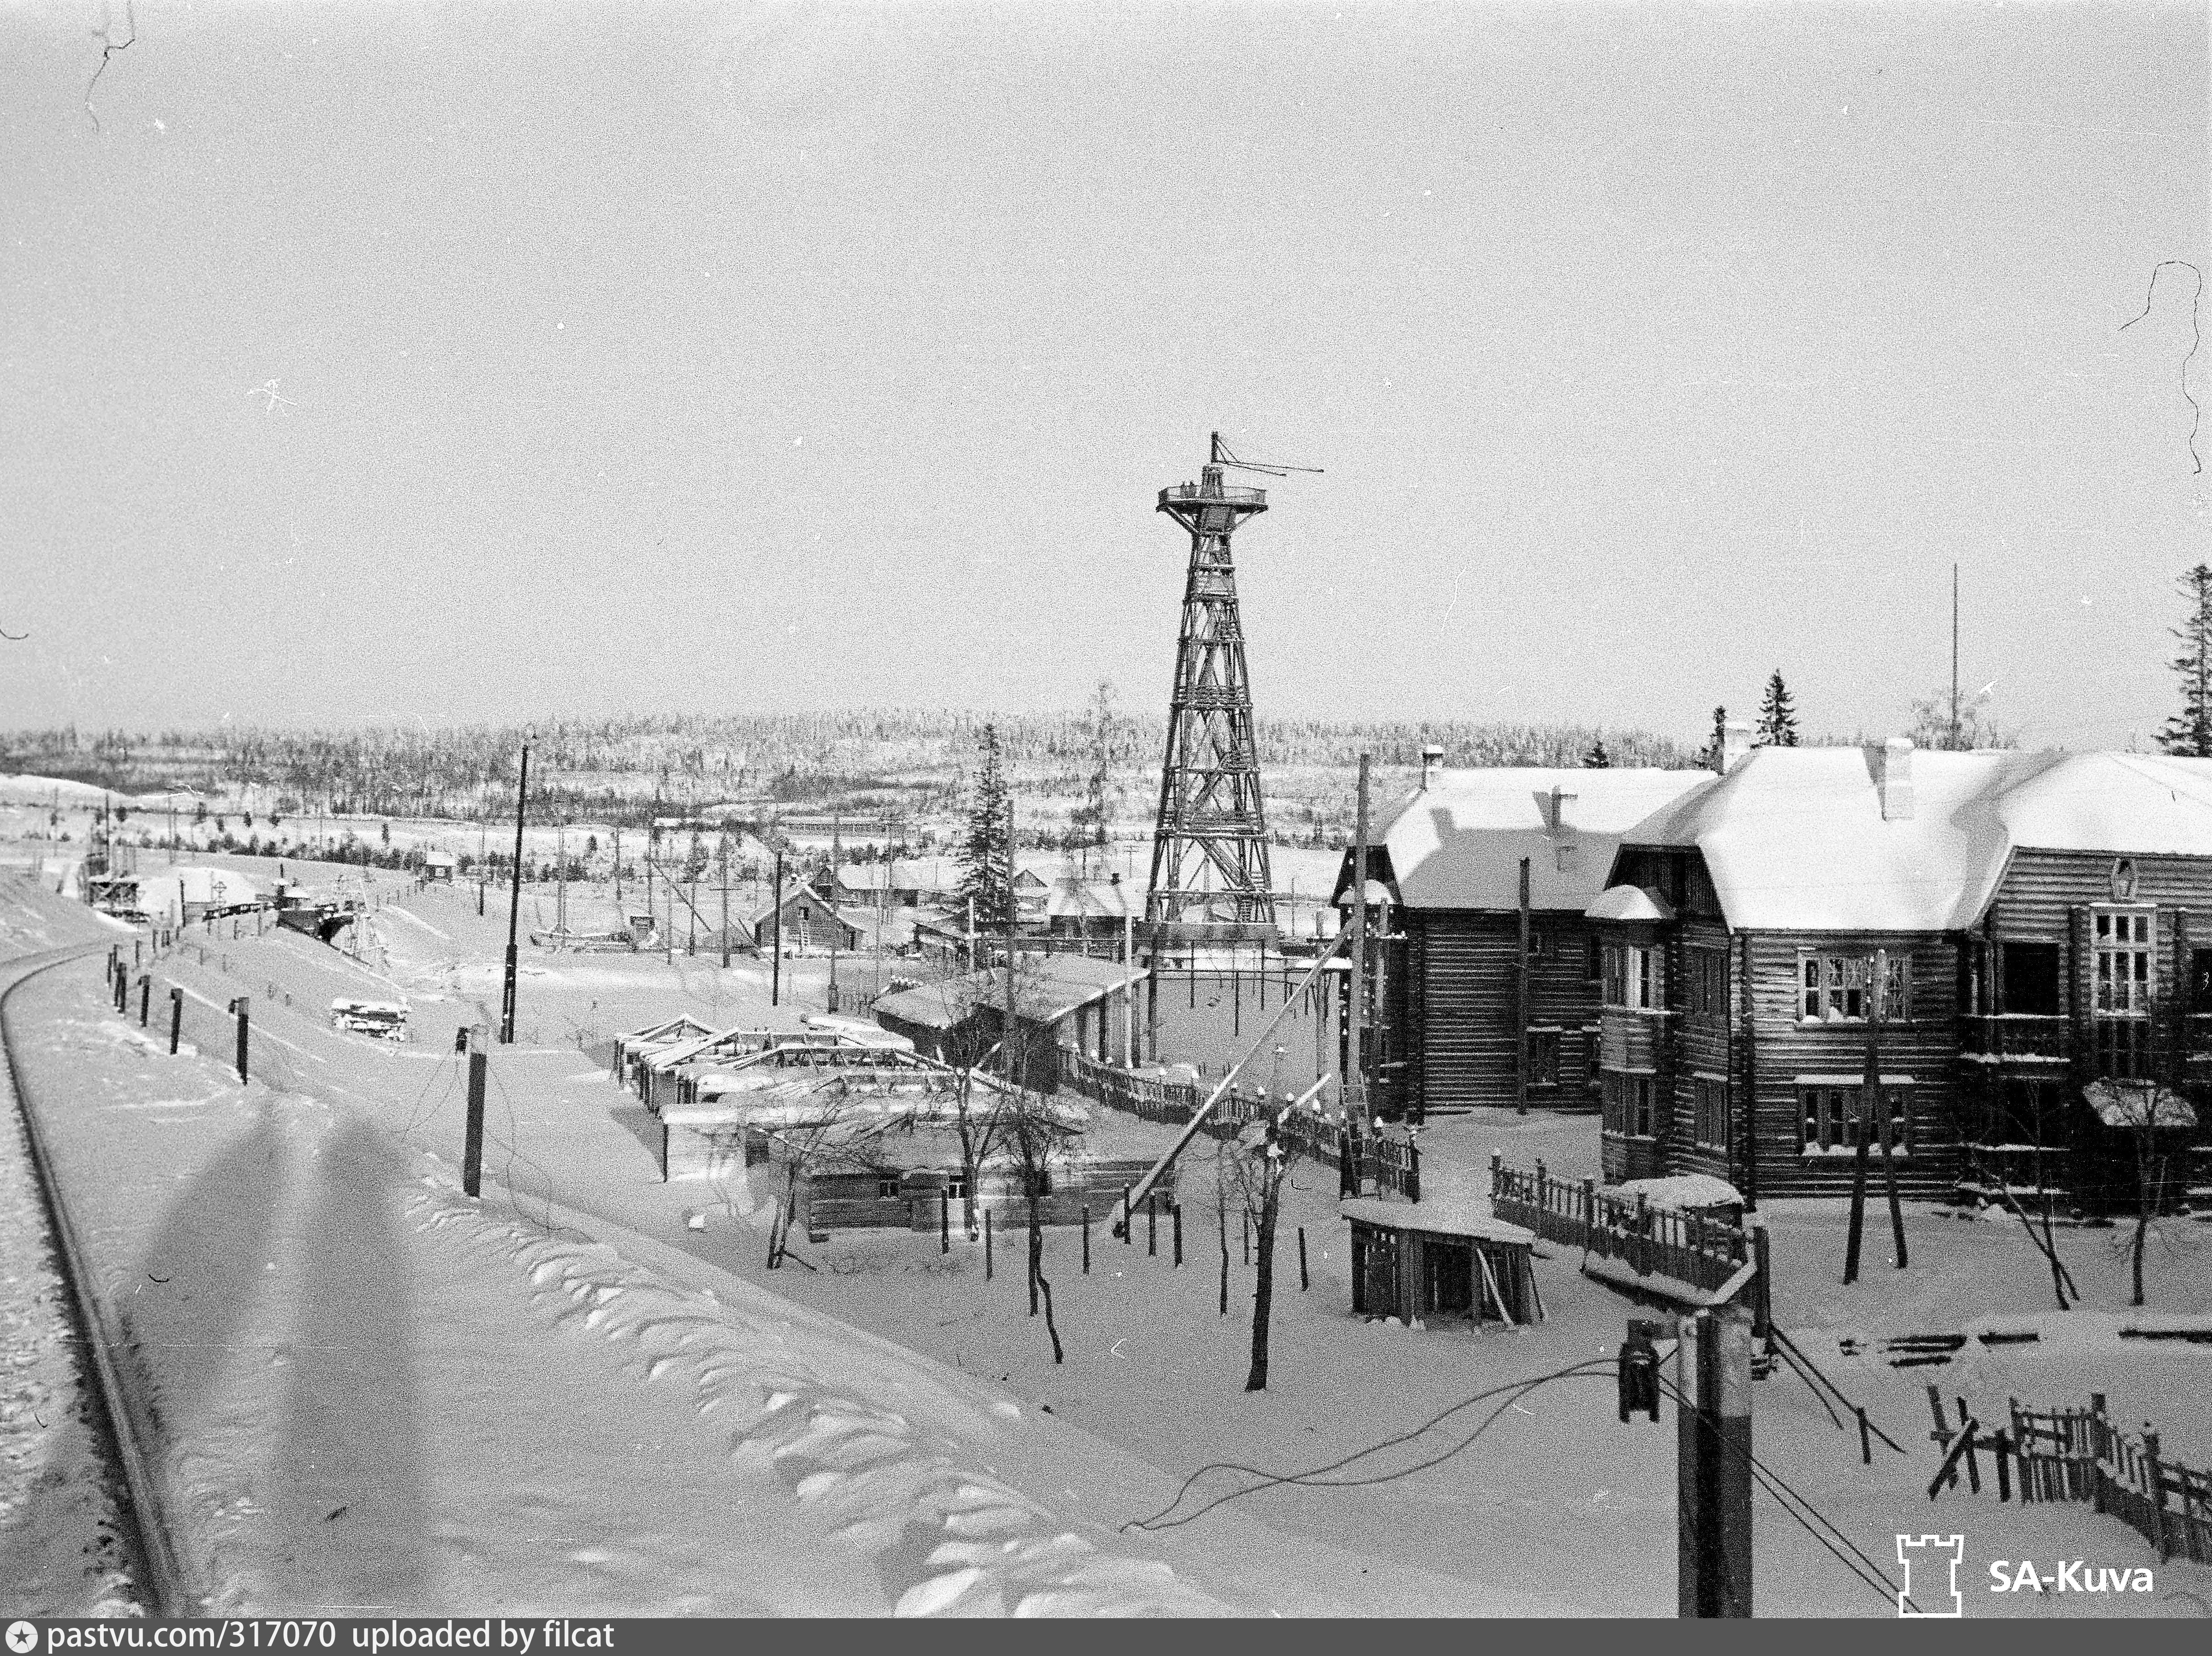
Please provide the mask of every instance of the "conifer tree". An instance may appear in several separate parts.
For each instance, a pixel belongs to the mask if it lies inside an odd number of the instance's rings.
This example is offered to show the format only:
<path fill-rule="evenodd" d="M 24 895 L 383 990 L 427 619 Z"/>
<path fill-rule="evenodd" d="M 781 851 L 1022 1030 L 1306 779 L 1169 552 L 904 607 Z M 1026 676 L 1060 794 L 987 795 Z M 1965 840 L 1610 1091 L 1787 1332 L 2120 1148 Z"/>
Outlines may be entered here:
<path fill-rule="evenodd" d="M 1704 767 L 1717 771 L 1722 767 L 1725 753 L 1727 711 L 1724 706 L 1717 706 L 1714 708 L 1711 737 L 1708 744 L 1700 755 L 1700 763 Z"/>
<path fill-rule="evenodd" d="M 1586 768 L 1609 768 L 1612 762 L 1601 735 L 1593 736 L 1592 743 L 1583 756 L 1583 766 Z"/>
<path fill-rule="evenodd" d="M 981 734 L 982 761 L 969 793 L 966 830 L 957 858 L 963 872 L 957 895 L 963 902 L 973 900 L 975 921 L 981 931 L 1006 928 L 1013 912 L 1010 864 L 1011 849 L 1007 816 L 1010 798 L 995 724 L 986 723 Z"/>
<path fill-rule="evenodd" d="M 2189 602 L 2189 615 L 2183 626 L 2171 630 L 2172 634 L 2185 647 L 2170 664 L 2182 683 L 2182 709 L 2171 719 L 2159 739 L 2164 752 L 2182 756 L 2212 757 L 2212 567 L 2201 563 L 2180 576 L 2177 588 Z"/>
<path fill-rule="evenodd" d="M 1778 668 L 1769 679 L 1761 708 L 1757 737 L 1758 744 L 1787 747 L 1798 746 L 1798 732 L 1792 697 Z"/>

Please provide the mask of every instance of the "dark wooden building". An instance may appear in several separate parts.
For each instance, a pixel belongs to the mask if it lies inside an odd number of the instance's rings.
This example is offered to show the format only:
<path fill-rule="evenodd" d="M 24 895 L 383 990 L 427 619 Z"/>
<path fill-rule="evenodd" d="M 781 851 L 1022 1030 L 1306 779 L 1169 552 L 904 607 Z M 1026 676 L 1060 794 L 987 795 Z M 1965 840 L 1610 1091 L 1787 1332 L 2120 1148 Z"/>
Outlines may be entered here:
<path fill-rule="evenodd" d="M 2172 1174 L 2166 1203 L 2210 1182 L 2199 1129 L 2212 1077 L 2212 964 L 2197 941 L 2212 938 L 2212 762 L 2119 754 L 1923 753 L 1899 738 L 1880 749 L 1764 749 L 1622 836 L 1607 889 L 1586 909 L 1600 960 L 1602 1168 L 1607 1180 L 1691 1171 L 1724 1178 L 1753 1199 L 1846 1192 L 1862 1124 L 1886 1122 L 1901 1185 L 1912 1194 L 2000 1197 L 2051 1185 L 2069 1206 L 2104 1209 L 2135 1202 L 2133 1116 L 2154 1131 Z M 1875 1036 L 1878 1095 L 1866 1086 L 1870 1032 Z"/>
<path fill-rule="evenodd" d="M 1389 811 L 1370 854 L 1370 923 L 1382 927 L 1382 973 L 1370 1046 L 1379 1107 L 1390 1115 L 1515 1105 L 1519 1098 L 1522 1028 L 1528 1034 L 1528 1101 L 1535 1107 L 1595 1109 L 1598 959 L 1584 909 L 1603 888 L 1624 832 L 1713 777 L 1704 770 L 1510 768 L 1447 771 L 1431 761 L 1419 792 Z M 1347 851 L 1333 900 L 1342 908 L 1351 889 L 1352 854 Z M 1527 947 L 1522 944 L 1522 864 L 1528 864 Z"/>

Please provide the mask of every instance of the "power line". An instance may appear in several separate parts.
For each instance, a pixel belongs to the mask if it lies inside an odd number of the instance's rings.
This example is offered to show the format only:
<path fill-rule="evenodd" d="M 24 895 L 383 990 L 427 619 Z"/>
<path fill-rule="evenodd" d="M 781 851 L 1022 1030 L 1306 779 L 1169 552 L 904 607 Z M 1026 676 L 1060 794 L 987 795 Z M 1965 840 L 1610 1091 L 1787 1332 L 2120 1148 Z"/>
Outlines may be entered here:
<path fill-rule="evenodd" d="M 1151 1517 L 1122 1525 L 1122 1529 L 1164 1530 L 1188 1524 L 1228 1501 L 1268 1488 L 1293 1485 L 1323 1488 L 1353 1488 L 1391 1482 L 1435 1465 L 1458 1454 L 1480 1436 L 1504 1410 L 1529 1392 L 1552 1381 L 1572 1377 L 1599 1378 L 1612 1373 L 1612 1359 L 1594 1359 L 1543 1374 L 1493 1387 L 1455 1403 L 1409 1431 L 1366 1447 L 1328 1465 L 1292 1474 L 1276 1474 L 1238 1463 L 1212 1463 L 1188 1474 L 1174 1499 Z M 1364 1459 L 1419 1438 L 1455 1413 L 1506 1393 L 1469 1436 L 1432 1458 L 1393 1472 L 1362 1477 L 1328 1480 L 1326 1476 Z M 1200 1478 L 1214 1471 L 1244 1473 L 1261 1481 L 1224 1493 L 1185 1516 L 1164 1522 Z"/>
<path fill-rule="evenodd" d="M 1842 1530 L 1752 1452 L 1721 1438 L 1723 1444 L 1732 1453 L 1741 1454 L 1749 1463 L 1754 1477 L 1777 1504 L 1850 1572 L 1890 1604 L 1898 1604 L 1900 1595 L 1881 1570 Z M 1694 1410 L 1696 1405 L 1686 1398 L 1680 1388 L 1662 1374 L 1658 1380 L 1662 1388 L 1680 1407 Z M 1808 1513 L 1836 1538 L 1832 1541 L 1808 1520 Z M 1903 1602 L 1917 1609 L 1909 1596 L 1903 1596 Z"/>

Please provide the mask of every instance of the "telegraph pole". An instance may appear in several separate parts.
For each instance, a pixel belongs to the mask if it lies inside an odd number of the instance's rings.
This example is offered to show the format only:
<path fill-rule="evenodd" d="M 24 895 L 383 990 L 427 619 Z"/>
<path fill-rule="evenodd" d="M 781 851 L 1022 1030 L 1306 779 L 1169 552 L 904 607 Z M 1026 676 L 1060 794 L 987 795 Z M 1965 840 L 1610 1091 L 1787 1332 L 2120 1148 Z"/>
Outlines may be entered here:
<path fill-rule="evenodd" d="M 463 1161 L 463 1187 L 466 1196 L 479 1196 L 485 1102 L 485 1084 L 488 1058 L 483 1025 L 477 1024 L 465 1032 L 467 1055 L 467 1083 Z"/>
<path fill-rule="evenodd" d="M 720 846 L 720 968 L 726 971 L 730 964 L 729 922 L 729 836 L 726 829 L 721 834 Z"/>
<path fill-rule="evenodd" d="M 1345 1101 L 1347 1120 L 1356 1113 L 1371 1127 L 1364 1050 L 1364 1041 L 1366 970 L 1365 892 L 1368 877 L 1369 794 L 1370 756 L 1364 752 L 1359 758 L 1350 944 L 1351 968 L 1347 1012 L 1347 1048 L 1345 1066 Z"/>
<path fill-rule="evenodd" d="M 501 1044 L 513 1044 L 517 996 L 518 957 L 517 937 L 530 739 L 526 731 L 521 745 L 520 767 L 518 786 L 514 858 L 510 910 L 510 922 L 505 956 Z"/>
<path fill-rule="evenodd" d="M 1747 1618 L 1753 1615 L 1751 1319 L 1743 1307 L 1731 1304 L 1681 1319 L 1678 1344 L 1678 1616 L 1686 1618 Z"/>
<path fill-rule="evenodd" d="M 1527 1114 L 1530 1079 L 1528 1028 L 1530 1019 L 1531 876 L 1531 858 L 1522 858 L 1519 864 L 1517 921 L 1517 965 L 1516 982 L 1516 1113 Z"/>
<path fill-rule="evenodd" d="M 1960 730 L 1959 648 L 1959 566 L 1954 561 L 1952 572 L 1952 617 L 1950 704 L 1951 707 L 1951 746 L 1954 750 L 1959 747 Z"/>
<path fill-rule="evenodd" d="M 781 948 L 781 894 L 783 877 L 783 854 L 780 847 L 775 852 L 771 901 L 772 954 L 771 1006 L 780 1004 L 780 985 Z"/>
<path fill-rule="evenodd" d="M 833 838 L 830 855 L 829 907 L 830 912 L 830 974 L 826 999 L 826 1010 L 832 1014 L 838 1012 L 840 1001 L 837 973 L 839 933 L 842 925 L 838 917 L 836 898 L 842 852 L 841 813 L 833 810 Z"/>

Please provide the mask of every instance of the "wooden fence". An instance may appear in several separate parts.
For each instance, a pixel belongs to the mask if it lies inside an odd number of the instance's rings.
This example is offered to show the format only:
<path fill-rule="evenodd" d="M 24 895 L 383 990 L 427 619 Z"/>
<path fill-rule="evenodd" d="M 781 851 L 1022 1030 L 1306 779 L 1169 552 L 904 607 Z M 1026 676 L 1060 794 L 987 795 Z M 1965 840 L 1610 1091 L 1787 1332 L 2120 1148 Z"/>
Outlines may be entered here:
<path fill-rule="evenodd" d="M 1279 1131 L 1286 1143 L 1318 1162 L 1336 1164 L 1344 1192 L 1356 1195 L 1369 1188 L 1419 1200 L 1419 1152 L 1413 1141 L 1344 1128 L 1318 1111 L 1301 1107 L 1284 1111 L 1288 1100 L 1270 1100 L 1263 1089 L 1255 1083 L 1231 1087 L 1209 1114 L 1200 1131 L 1218 1139 L 1232 1137 L 1248 1124 L 1271 1114 L 1284 1114 Z M 1173 1125 L 1187 1125 L 1202 1105 L 1211 1089 L 1139 1076 L 1091 1057 L 1071 1052 L 1062 1053 L 1061 1086 L 1083 1096 L 1146 1119 Z"/>
<path fill-rule="evenodd" d="M 2132 1526 L 2158 1550 L 2161 1561 L 2176 1556 L 2212 1565 L 2212 1474 L 2163 1459 L 2158 1433 L 2147 1428 L 2139 1436 L 2117 1429 L 2107 1416 L 2103 1394 L 2094 1394 L 2088 1410 L 2032 1410 L 2010 1399 L 2011 1449 L 2017 1460 L 2022 1501 L 2084 1501 Z"/>
<path fill-rule="evenodd" d="M 1540 1161 L 1533 1174 L 1506 1166 L 1494 1153 L 1492 1161 L 1492 1200 L 1495 1216 L 1553 1241 L 1626 1264 L 1639 1276 L 1661 1275 L 1710 1292 L 1725 1286 L 1751 1257 L 1746 1231 L 1698 1213 L 1652 1207 L 1644 1197 L 1632 1201 L 1600 1192 L 1595 1180 L 1567 1180 L 1551 1178 Z"/>

